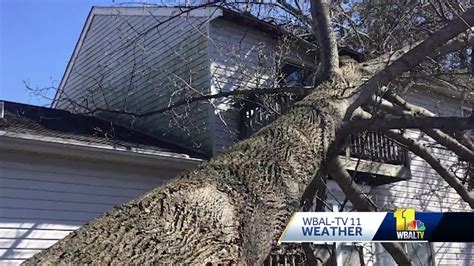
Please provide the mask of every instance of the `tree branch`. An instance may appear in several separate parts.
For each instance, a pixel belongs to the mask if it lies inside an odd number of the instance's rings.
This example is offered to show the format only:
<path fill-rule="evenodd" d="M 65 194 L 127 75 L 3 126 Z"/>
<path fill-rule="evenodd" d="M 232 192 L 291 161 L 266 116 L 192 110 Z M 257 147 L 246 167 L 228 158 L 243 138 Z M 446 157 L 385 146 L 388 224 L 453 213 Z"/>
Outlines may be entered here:
<path fill-rule="evenodd" d="M 126 110 L 114 110 L 103 108 L 99 108 L 91 109 L 85 106 L 79 106 L 87 110 L 86 114 L 93 114 L 98 112 L 102 112 L 118 114 L 134 116 L 135 117 L 145 117 L 162 113 L 166 112 L 184 105 L 189 104 L 196 102 L 209 100 L 213 99 L 222 98 L 233 96 L 244 95 L 261 95 L 281 93 L 295 93 L 300 92 L 311 91 L 313 87 L 308 86 L 306 87 L 289 87 L 267 88 L 263 88 L 252 90 L 237 90 L 221 92 L 214 94 L 200 95 L 195 97 L 191 97 L 180 100 L 165 107 L 142 113 L 128 111 Z"/>
<path fill-rule="evenodd" d="M 437 51 L 436 56 L 437 57 L 439 57 L 447 54 L 453 52 L 457 51 L 464 48 L 467 48 L 474 45 L 474 34 L 472 33 L 466 35 L 462 35 L 457 38 L 454 39 L 449 41 L 442 47 Z"/>
<path fill-rule="evenodd" d="M 463 160 L 470 162 L 474 162 L 474 152 L 466 147 L 460 143 L 455 139 L 447 134 L 446 134 L 439 130 L 433 129 L 431 129 L 427 128 L 429 129 L 424 129 L 423 131 L 432 138 L 439 143 L 449 149 L 453 152 Z M 473 121 L 471 117 L 471 119 L 471 124 Z"/>
<path fill-rule="evenodd" d="M 444 167 L 441 164 L 438 159 L 435 158 L 430 151 L 424 147 L 421 143 L 407 137 L 392 130 L 384 132 L 386 135 L 404 145 L 411 151 L 416 155 L 422 158 L 459 194 L 464 201 L 468 203 L 471 208 L 474 209 L 474 198 L 472 194 L 468 192 L 466 188 L 462 185 L 460 181 Z"/>
<path fill-rule="evenodd" d="M 288 3 L 287 1 L 283 0 L 277 0 L 277 3 L 284 9 L 288 12 L 295 16 L 297 18 L 308 24 L 310 27 L 313 23 L 312 20 L 302 12 L 302 10 L 295 7 Z"/>
<path fill-rule="evenodd" d="M 472 158 L 467 161 L 473 161 L 473 152 L 474 148 L 470 140 L 461 132 L 456 132 L 457 137 L 453 137 L 445 130 L 443 131 L 434 129 L 432 130 L 428 129 L 424 132 L 444 146 L 451 149 L 460 157 L 465 158 Z M 409 103 L 401 97 L 389 91 L 383 96 L 391 102 L 400 106 L 411 113 L 414 117 L 416 115 L 428 117 L 436 117 L 435 114 L 426 109 Z M 450 132 L 454 130 L 449 129 Z M 473 120 L 472 116 L 470 119 Z"/>
<path fill-rule="evenodd" d="M 423 145 L 412 139 L 404 136 L 396 131 L 392 130 L 387 130 L 383 132 L 388 136 L 409 148 L 408 149 L 412 152 L 426 161 L 449 185 L 455 189 L 464 201 L 466 201 L 474 210 L 474 196 L 470 194 L 454 175 L 453 175 L 444 167 L 441 164 Z M 371 118 L 371 114 L 361 111 L 359 115 L 367 119 Z"/>
<path fill-rule="evenodd" d="M 365 130 L 382 130 L 402 128 L 420 129 L 429 130 L 433 128 L 438 128 L 458 130 L 474 129 L 474 120 L 470 117 L 421 117 L 407 116 L 399 118 L 377 117 L 379 118 L 361 119 L 348 121 L 342 126 L 341 130 L 347 130 L 351 132 L 359 132 Z"/>
<path fill-rule="evenodd" d="M 333 79 L 336 76 L 340 76 L 341 74 L 339 70 L 339 59 L 337 47 L 336 37 L 332 27 L 329 3 L 327 0 L 311 0 L 311 12 L 313 24 L 313 28 L 320 48 L 319 52 L 321 63 L 320 73 L 318 73 L 319 79 L 324 81 Z"/>
<path fill-rule="evenodd" d="M 399 75 L 411 69 L 423 61 L 428 57 L 435 55 L 438 49 L 451 39 L 460 34 L 474 24 L 474 7 L 468 9 L 466 12 L 456 19 L 450 22 L 444 27 L 396 60 L 382 71 L 373 76 L 370 80 L 359 88 L 357 93 L 352 98 L 352 102 L 347 111 L 345 116 L 345 120 L 349 120 L 354 110 L 369 100 L 376 92 L 379 88 L 386 85 Z"/>
<path fill-rule="evenodd" d="M 352 177 L 345 169 L 343 163 L 339 159 L 335 158 L 328 164 L 328 168 L 333 178 L 358 211 L 377 211 L 377 207 L 373 201 L 360 189 L 356 183 L 352 181 Z M 396 262 L 400 265 L 411 265 L 410 260 L 406 254 L 400 243 L 383 243 L 384 248 L 388 251 Z"/>

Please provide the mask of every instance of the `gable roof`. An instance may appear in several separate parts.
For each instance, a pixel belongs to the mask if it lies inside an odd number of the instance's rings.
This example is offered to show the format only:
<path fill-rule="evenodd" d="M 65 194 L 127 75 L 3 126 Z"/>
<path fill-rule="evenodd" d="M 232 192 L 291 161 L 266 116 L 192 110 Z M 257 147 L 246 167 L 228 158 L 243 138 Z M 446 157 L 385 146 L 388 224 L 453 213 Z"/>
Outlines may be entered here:
<path fill-rule="evenodd" d="M 74 114 L 64 110 L 35 106 L 13 102 L 3 101 L 0 105 L 3 105 L 3 114 L 0 120 L 0 136 L 36 140 L 56 143 L 103 148 L 132 152 L 137 151 L 145 152 L 149 154 L 169 156 L 179 158 L 189 158 L 206 159 L 205 155 L 156 138 L 145 134 L 101 119 L 96 117 L 78 114 Z"/>

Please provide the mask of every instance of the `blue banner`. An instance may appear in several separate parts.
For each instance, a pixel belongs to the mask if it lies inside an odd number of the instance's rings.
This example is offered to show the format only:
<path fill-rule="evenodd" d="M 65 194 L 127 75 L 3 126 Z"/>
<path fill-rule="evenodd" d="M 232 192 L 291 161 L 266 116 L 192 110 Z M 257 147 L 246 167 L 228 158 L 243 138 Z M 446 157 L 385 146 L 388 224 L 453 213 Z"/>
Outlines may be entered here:
<path fill-rule="evenodd" d="M 411 241 L 426 242 L 474 242 L 474 213 L 470 212 L 443 213 L 439 212 L 417 212 L 413 209 L 399 209 L 394 212 L 298 212 L 293 215 L 279 240 L 281 242 L 387 242 L 398 241 L 407 242 Z"/>

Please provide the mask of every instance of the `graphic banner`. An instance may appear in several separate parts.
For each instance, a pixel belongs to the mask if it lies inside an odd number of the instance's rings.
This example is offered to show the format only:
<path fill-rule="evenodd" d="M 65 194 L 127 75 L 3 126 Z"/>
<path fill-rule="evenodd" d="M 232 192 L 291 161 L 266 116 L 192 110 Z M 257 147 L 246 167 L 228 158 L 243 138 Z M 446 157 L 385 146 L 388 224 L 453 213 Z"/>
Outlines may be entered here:
<path fill-rule="evenodd" d="M 417 212 L 413 209 L 399 209 L 394 212 L 298 212 L 293 215 L 279 240 L 281 243 L 300 242 L 405 242 L 411 241 L 426 242 L 474 242 L 474 213 L 460 212 L 453 213 L 425 212 Z"/>

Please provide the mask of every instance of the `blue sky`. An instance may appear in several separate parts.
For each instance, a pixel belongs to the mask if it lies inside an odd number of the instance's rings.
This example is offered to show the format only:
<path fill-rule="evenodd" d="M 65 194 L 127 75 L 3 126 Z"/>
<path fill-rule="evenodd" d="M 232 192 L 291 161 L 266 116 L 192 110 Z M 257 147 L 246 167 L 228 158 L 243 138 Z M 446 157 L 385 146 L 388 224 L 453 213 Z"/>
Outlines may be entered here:
<path fill-rule="evenodd" d="M 58 86 L 91 7 L 95 5 L 100 6 L 114 5 L 118 1 L 106 0 L 0 0 L 0 99 L 38 105 L 49 105 L 50 101 L 42 97 L 33 95 L 27 90 L 23 82 L 28 82 L 31 87 L 45 88 L 53 85 Z M 50 96 L 55 94 L 50 92 Z"/>

